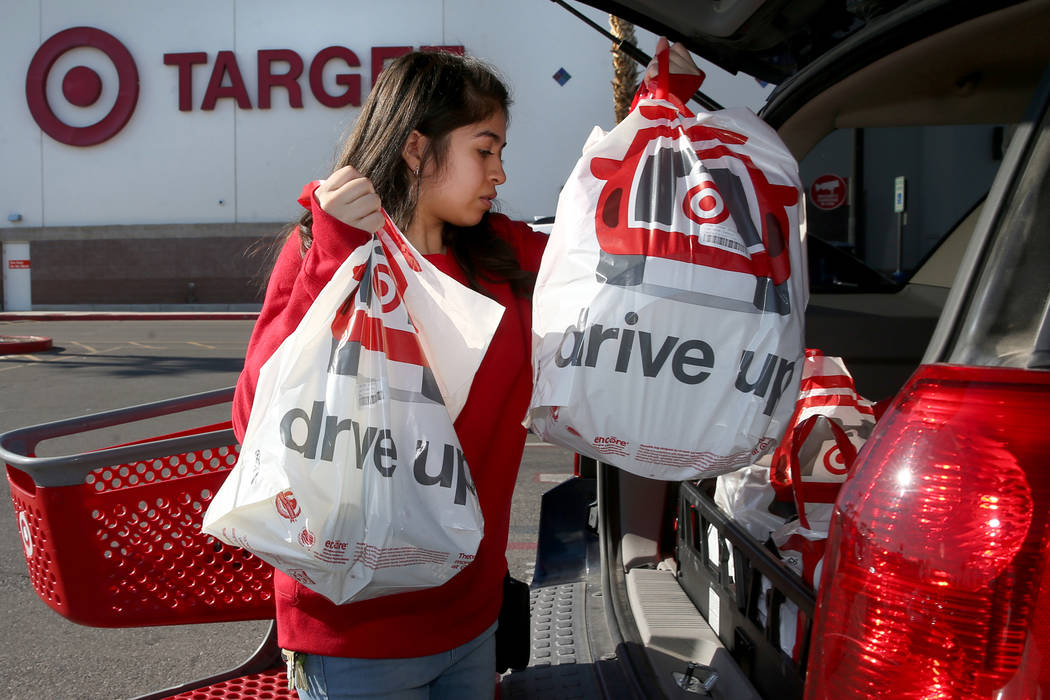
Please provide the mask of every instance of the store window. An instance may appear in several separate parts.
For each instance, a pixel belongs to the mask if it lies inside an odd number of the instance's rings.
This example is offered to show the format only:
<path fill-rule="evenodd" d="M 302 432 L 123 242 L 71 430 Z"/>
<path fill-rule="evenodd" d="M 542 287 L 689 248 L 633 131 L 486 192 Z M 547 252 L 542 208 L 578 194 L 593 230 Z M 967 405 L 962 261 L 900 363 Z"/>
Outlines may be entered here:
<path fill-rule="evenodd" d="M 1002 158 L 1005 128 L 997 125 L 956 125 L 853 129 L 841 129 L 830 134 L 800 162 L 800 174 L 807 193 L 807 226 L 810 237 L 810 287 L 816 292 L 855 291 L 893 291 L 900 288 L 983 201 Z"/>

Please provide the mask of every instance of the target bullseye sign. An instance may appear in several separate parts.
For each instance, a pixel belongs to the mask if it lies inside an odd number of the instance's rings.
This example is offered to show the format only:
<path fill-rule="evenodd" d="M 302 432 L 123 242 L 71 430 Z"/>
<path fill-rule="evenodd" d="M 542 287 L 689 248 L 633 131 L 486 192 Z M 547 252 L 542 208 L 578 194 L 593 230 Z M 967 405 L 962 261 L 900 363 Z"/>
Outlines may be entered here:
<path fill-rule="evenodd" d="M 71 146 L 89 146 L 104 142 L 120 131 L 132 116 L 138 99 L 139 79 L 137 67 L 130 53 L 122 43 L 107 32 L 91 27 L 74 27 L 57 33 L 42 44 L 31 61 L 26 78 L 26 96 L 29 109 L 33 117 L 42 130 L 57 141 Z M 57 60 L 67 52 L 83 47 L 95 48 L 103 52 L 117 69 L 118 83 L 116 102 L 108 113 L 95 123 L 85 126 L 71 126 L 58 117 L 48 100 L 47 85 L 49 75 Z M 89 107 L 97 102 L 102 93 L 102 80 L 94 70 L 86 66 L 76 66 L 67 72 L 62 81 L 62 95 L 69 103 L 79 107 Z"/>

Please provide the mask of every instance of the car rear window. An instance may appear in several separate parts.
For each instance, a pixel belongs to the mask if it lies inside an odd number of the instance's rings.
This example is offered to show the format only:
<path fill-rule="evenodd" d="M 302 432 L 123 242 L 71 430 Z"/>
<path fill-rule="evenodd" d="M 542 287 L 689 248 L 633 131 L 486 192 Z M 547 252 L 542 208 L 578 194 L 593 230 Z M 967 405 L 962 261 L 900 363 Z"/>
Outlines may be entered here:
<path fill-rule="evenodd" d="M 1037 122 L 1036 135 L 1026 153 L 1022 154 L 1016 183 L 1002 203 L 1000 221 L 979 254 L 977 271 L 972 293 L 968 294 L 957 337 L 949 352 L 948 361 L 962 364 L 1030 368 L 1049 368 L 1050 316 L 1050 179 L 1050 132 L 1044 100 L 1041 118 Z"/>
<path fill-rule="evenodd" d="M 800 173 L 806 190 L 808 235 L 827 244 L 810 255 L 811 291 L 816 293 L 853 292 L 895 292 L 923 266 L 937 247 L 957 230 L 968 214 L 983 200 L 1002 161 L 1004 144 L 1008 142 L 1013 127 L 993 124 L 932 124 L 926 125 L 837 129 L 826 136 L 800 161 Z M 864 265 L 870 272 L 862 277 L 856 274 L 857 265 Z M 832 247 L 850 256 L 833 256 Z"/>

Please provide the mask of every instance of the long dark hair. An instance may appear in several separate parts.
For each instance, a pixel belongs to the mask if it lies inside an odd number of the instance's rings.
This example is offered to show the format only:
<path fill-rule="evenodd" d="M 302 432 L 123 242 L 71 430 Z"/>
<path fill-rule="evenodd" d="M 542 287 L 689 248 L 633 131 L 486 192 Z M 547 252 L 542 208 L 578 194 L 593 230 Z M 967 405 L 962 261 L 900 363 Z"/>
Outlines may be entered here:
<path fill-rule="evenodd" d="M 402 157 L 402 148 L 414 129 L 427 137 L 429 145 L 422 155 L 421 172 L 431 160 L 439 173 L 445 168 L 450 133 L 457 128 L 482 121 L 501 111 L 507 116 L 511 101 L 506 86 L 489 66 L 477 59 L 439 51 L 412 52 L 396 60 L 380 74 L 335 165 L 336 169 L 351 164 L 371 181 L 391 219 L 403 230 L 411 222 L 418 201 L 419 181 Z M 536 275 L 522 270 L 511 246 L 487 230 L 487 214 L 477 226 L 463 228 L 446 224 L 443 242 L 465 273 L 471 289 L 487 294 L 478 281 L 507 281 L 518 296 L 530 296 Z M 298 231 L 302 252 L 312 244 L 312 215 L 307 211 L 293 228 Z"/>

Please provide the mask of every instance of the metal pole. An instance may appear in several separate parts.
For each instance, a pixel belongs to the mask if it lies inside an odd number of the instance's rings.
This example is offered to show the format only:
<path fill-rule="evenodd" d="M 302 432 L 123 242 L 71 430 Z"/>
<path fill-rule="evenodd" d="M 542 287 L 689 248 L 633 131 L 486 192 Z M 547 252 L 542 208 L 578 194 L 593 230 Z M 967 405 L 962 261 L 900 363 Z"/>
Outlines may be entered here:
<path fill-rule="evenodd" d="M 903 212 L 897 212 L 897 229 L 896 252 L 896 270 L 895 274 L 898 279 L 902 273 L 902 259 L 903 237 Z"/>
<path fill-rule="evenodd" d="M 852 153 L 847 202 L 848 209 L 847 242 L 850 250 L 854 255 L 858 254 L 859 243 L 864 232 L 857 229 L 862 224 L 861 213 L 861 199 L 863 191 L 864 165 L 864 133 L 862 128 L 852 128 Z"/>

